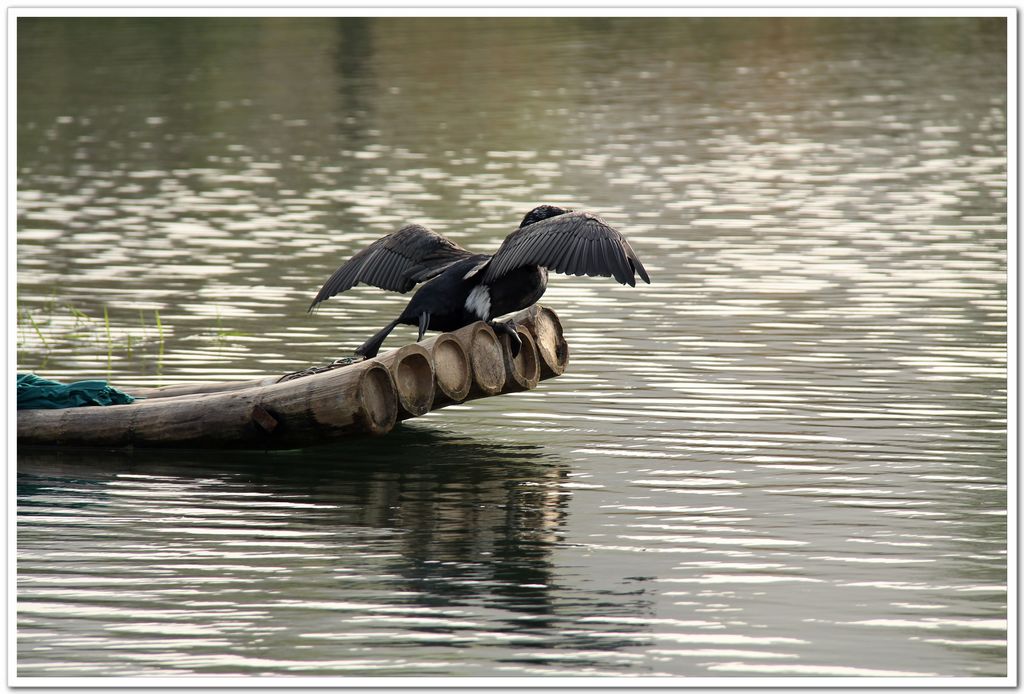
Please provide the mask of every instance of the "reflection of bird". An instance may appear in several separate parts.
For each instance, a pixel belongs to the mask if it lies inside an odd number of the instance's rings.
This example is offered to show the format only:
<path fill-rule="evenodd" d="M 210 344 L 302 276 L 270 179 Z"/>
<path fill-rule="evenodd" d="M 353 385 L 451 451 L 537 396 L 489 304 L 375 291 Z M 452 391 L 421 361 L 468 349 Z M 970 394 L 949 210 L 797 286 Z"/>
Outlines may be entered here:
<path fill-rule="evenodd" d="M 471 253 L 445 237 L 420 225 L 409 225 L 372 243 L 338 268 L 318 292 L 309 309 L 360 282 L 403 294 L 421 282 L 427 282 L 417 291 L 401 314 L 356 350 L 356 354 L 369 358 L 375 356 L 386 337 L 399 324 L 418 325 L 421 340 L 426 330 L 451 331 L 482 319 L 498 332 L 510 335 L 513 351 L 517 354 L 521 344 L 514 325 L 494 322 L 493 318 L 531 306 L 545 293 L 548 270 L 571 275 L 611 276 L 621 283 L 635 286 L 635 273 L 650 284 L 646 270 L 624 237 L 594 214 L 545 205 L 532 209 L 492 256 Z"/>

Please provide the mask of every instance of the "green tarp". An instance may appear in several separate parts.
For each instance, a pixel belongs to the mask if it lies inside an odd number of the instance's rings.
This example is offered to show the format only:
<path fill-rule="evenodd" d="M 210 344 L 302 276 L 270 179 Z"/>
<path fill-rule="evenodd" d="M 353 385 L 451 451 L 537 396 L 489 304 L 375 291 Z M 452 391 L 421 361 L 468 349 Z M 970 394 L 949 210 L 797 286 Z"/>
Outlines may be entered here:
<path fill-rule="evenodd" d="M 31 373 L 24 373 L 17 376 L 17 409 L 57 409 L 84 406 L 126 404 L 133 402 L 135 398 L 109 385 L 105 380 L 88 380 L 65 384 L 43 378 Z"/>

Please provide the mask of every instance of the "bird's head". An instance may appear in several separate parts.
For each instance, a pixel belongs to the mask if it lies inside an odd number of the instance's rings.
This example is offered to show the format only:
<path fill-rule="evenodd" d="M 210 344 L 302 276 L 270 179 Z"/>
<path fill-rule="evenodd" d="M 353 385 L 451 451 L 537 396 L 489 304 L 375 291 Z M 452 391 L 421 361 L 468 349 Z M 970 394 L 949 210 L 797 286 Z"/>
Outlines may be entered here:
<path fill-rule="evenodd" d="M 536 207 L 526 214 L 518 228 L 522 228 L 542 220 L 567 213 L 573 210 L 551 205 L 541 205 Z"/>

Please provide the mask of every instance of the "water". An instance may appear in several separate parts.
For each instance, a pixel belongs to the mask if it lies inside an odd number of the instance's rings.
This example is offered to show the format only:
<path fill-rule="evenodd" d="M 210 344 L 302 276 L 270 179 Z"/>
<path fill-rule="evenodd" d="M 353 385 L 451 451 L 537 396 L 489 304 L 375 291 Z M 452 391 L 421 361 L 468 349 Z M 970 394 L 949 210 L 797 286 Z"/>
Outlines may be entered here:
<path fill-rule="evenodd" d="M 292 370 L 347 354 L 400 311 L 407 298 L 358 287 L 311 316 L 304 311 L 323 280 L 348 255 L 409 220 L 425 223 L 475 251 L 492 251 L 530 207 L 545 201 L 596 210 L 626 234 L 655 281 L 632 290 L 602 278 L 554 278 L 544 299 L 562 318 L 572 355 L 568 373 L 530 392 L 472 402 L 408 422 L 384 439 L 284 453 L 18 451 L 18 674 L 22 676 L 219 675 L 1003 676 L 1007 673 L 1006 204 L 1006 47 L 1004 19 L 158 20 L 18 20 L 18 363 L 57 380 L 104 376 L 123 386 L 248 378 Z M 415 338 L 403 326 L 385 347 Z"/>

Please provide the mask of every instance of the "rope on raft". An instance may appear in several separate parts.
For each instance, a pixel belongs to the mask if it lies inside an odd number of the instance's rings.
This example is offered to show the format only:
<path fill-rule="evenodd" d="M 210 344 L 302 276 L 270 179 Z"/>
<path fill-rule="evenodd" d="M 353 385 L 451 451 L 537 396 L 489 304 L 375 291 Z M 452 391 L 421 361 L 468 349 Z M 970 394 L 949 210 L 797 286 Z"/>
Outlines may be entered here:
<path fill-rule="evenodd" d="M 284 382 L 329 371 L 363 361 L 365 357 L 359 356 L 351 356 L 337 359 L 327 365 L 309 367 L 302 370 L 285 374 L 276 381 L 278 383 Z"/>

